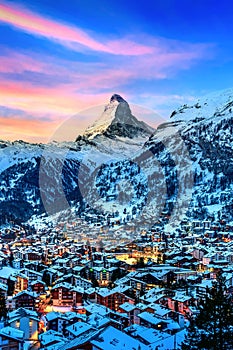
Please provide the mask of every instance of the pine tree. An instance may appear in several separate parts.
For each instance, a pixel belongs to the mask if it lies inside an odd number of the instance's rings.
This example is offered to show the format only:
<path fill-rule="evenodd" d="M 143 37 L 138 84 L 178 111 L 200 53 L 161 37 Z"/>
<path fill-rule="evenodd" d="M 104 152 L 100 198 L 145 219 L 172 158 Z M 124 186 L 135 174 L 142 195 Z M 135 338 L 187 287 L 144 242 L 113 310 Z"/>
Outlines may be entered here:
<path fill-rule="evenodd" d="M 7 294 L 8 296 L 12 296 L 14 292 L 15 288 L 15 283 L 11 278 L 10 276 L 7 280 L 7 288 L 8 286 Z"/>
<path fill-rule="evenodd" d="M 10 254 L 9 260 L 9 264 L 12 268 L 13 266 L 14 256 L 12 251 Z"/>
<path fill-rule="evenodd" d="M 199 305 L 199 312 L 196 318 L 190 324 L 186 338 L 182 346 L 182 350 L 188 349 L 193 350 L 197 349 L 224 350 L 233 349 L 233 310 L 232 297 L 227 293 L 226 282 L 222 274 L 219 274 L 211 289 L 207 291 L 204 298 Z"/>
<path fill-rule="evenodd" d="M 137 268 L 144 268 L 145 266 L 144 258 L 142 257 L 140 257 L 137 261 Z"/>
<path fill-rule="evenodd" d="M 114 282 L 121 277 L 121 272 L 119 266 L 117 269 L 113 271 L 111 278 L 111 282 Z"/>
<path fill-rule="evenodd" d="M 93 288 L 98 287 L 99 287 L 99 284 L 97 279 L 93 276 L 92 276 L 91 280 Z"/>
<path fill-rule="evenodd" d="M 182 350 L 198 350 L 200 349 L 199 344 L 201 340 L 201 336 L 200 331 L 197 327 L 194 320 L 192 318 L 190 321 L 190 324 L 188 328 L 188 333 L 182 345 Z"/>
<path fill-rule="evenodd" d="M 51 281 L 50 280 L 50 276 L 48 272 L 46 271 L 45 270 L 42 277 L 42 281 L 46 283 L 47 286 L 50 286 Z"/>

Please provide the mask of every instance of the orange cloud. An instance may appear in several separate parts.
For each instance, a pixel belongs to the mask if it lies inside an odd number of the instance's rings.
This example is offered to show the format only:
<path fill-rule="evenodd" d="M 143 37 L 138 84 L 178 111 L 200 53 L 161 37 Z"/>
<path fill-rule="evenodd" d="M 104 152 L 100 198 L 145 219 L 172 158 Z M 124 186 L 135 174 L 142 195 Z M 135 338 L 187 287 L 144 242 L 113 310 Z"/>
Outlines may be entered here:
<path fill-rule="evenodd" d="M 21 139 L 32 142 L 39 140 L 43 142 L 48 141 L 52 136 L 59 125 L 78 112 L 101 103 L 106 103 L 110 98 L 109 94 L 98 94 L 88 95 L 79 94 L 69 90 L 66 90 L 64 86 L 49 88 L 44 88 L 39 86 L 35 86 L 22 82 L 11 82 L 2 80 L 0 83 L 0 106 L 4 106 L 14 109 L 12 116 L 9 112 L 4 115 L 0 107 L 1 138 L 10 140 Z M 78 120 L 76 136 L 84 130 L 90 124 L 90 118 L 85 118 Z M 17 109 L 22 112 L 17 114 Z M 98 115 L 92 117 L 96 118 L 100 116 Z"/>
<path fill-rule="evenodd" d="M 104 44 L 94 39 L 88 34 L 81 29 L 76 27 L 60 23 L 51 19 L 47 19 L 37 14 L 22 7 L 9 5 L 4 3 L 0 5 L 0 20 L 5 23 L 7 23 L 30 33 L 58 41 L 63 45 L 74 49 L 80 51 L 80 45 L 88 48 L 94 51 L 98 51 L 116 55 L 142 55 L 154 52 L 153 48 L 149 46 L 139 44 L 130 40 L 124 38 L 116 41 L 109 41 Z"/>
<path fill-rule="evenodd" d="M 49 122 L 41 120 L 9 119 L 5 119 L 7 118 L 1 116 L 1 111 L 0 114 L 1 138 L 13 141 L 17 139 L 22 139 L 29 142 L 47 142 L 54 130 L 59 124 L 57 121 L 53 122 Z"/>
<path fill-rule="evenodd" d="M 57 113 L 58 116 L 64 115 L 67 116 L 76 113 L 81 109 L 89 107 L 91 105 L 99 104 L 109 98 L 109 94 L 83 94 L 75 91 L 75 84 L 67 85 L 63 84 L 53 87 L 46 87 L 34 85 L 27 82 L 12 82 L 5 80 L 0 80 L 0 105 L 14 108 L 18 108 L 31 113 L 45 113 L 53 114 Z"/>

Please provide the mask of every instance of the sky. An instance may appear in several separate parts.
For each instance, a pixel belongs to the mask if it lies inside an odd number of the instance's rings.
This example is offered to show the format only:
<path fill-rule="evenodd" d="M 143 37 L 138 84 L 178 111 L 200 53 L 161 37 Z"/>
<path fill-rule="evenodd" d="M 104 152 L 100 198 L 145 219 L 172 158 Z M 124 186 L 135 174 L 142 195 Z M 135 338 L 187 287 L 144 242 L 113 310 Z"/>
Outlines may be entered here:
<path fill-rule="evenodd" d="M 233 48 L 232 41 L 233 25 L 232 16 L 233 4 L 227 0 L 218 1 L 214 0 L 160 0 L 144 1 L 120 0 L 116 1 L 106 0 L 36 0 L 30 1 L 24 0 L 0 1 L 0 117 L 1 131 L 0 140 L 23 140 L 31 142 L 48 142 L 65 121 L 76 115 L 80 129 L 89 125 L 92 120 L 84 110 L 106 104 L 113 93 L 118 93 L 133 105 L 138 105 L 156 112 L 166 120 L 173 110 L 184 103 L 192 103 L 198 97 L 213 91 L 232 88 L 233 64 Z M 151 113 L 145 113 L 145 120 L 154 127 L 157 122 Z"/>

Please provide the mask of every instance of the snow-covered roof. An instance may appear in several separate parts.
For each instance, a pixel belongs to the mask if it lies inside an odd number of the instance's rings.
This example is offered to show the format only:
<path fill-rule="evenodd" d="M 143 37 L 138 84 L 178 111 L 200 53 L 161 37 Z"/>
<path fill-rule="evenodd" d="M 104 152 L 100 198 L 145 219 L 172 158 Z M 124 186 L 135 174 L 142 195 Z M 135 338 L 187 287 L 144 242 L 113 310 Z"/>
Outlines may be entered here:
<path fill-rule="evenodd" d="M 0 330 L 0 336 L 9 338 L 18 341 L 22 342 L 24 338 L 24 331 L 19 330 L 15 328 L 8 326 L 1 329 Z"/>
<path fill-rule="evenodd" d="M 24 308 L 20 308 L 18 309 L 11 312 L 10 311 L 8 315 L 9 321 L 9 323 L 11 323 L 24 317 L 27 317 L 36 321 L 40 321 L 39 320 L 37 312 L 29 309 Z"/>
<path fill-rule="evenodd" d="M 65 318 L 64 314 L 61 313 L 56 311 L 52 311 L 48 313 L 47 313 L 45 317 L 46 317 L 47 321 L 51 321 L 56 319 L 59 318 Z"/>
<path fill-rule="evenodd" d="M 85 308 L 87 312 L 92 313 L 97 313 L 101 315 L 106 315 L 113 311 L 112 310 L 102 305 L 94 303 L 92 303 L 88 305 L 85 305 Z"/>
<path fill-rule="evenodd" d="M 39 339 L 41 343 L 41 345 L 47 348 L 48 345 L 52 343 L 57 343 L 59 342 L 61 346 L 61 344 L 60 342 L 65 340 L 64 335 L 61 333 L 51 329 L 46 332 L 42 333 L 39 335 Z"/>
<path fill-rule="evenodd" d="M 62 282 L 60 283 L 59 283 L 53 286 L 52 290 L 59 288 L 64 288 L 70 290 L 74 287 L 70 284 L 66 282 Z"/>
<path fill-rule="evenodd" d="M 155 315 L 157 315 L 161 317 L 163 317 L 171 312 L 172 311 L 164 306 L 158 304 L 152 303 L 148 305 L 148 307 L 153 309 Z"/>
<path fill-rule="evenodd" d="M 157 316 L 156 315 L 149 312 L 144 311 L 144 312 L 141 313 L 137 316 L 141 319 L 151 324 L 156 325 L 163 323 L 168 323 L 166 319 L 163 319 Z"/>
<path fill-rule="evenodd" d="M 176 292 L 175 296 L 171 297 L 171 299 L 181 302 L 183 302 L 187 301 L 191 299 L 191 296 L 185 294 L 185 292 Z"/>
<path fill-rule="evenodd" d="M 78 321 L 78 322 L 75 323 L 67 327 L 66 326 L 67 331 L 71 333 L 73 336 L 78 337 L 82 334 L 87 332 L 88 331 L 92 329 L 93 330 L 94 328 L 90 325 L 87 323 Z"/>
<path fill-rule="evenodd" d="M 120 308 L 126 312 L 130 312 L 136 308 L 136 307 L 135 305 L 128 302 L 126 302 L 122 304 L 121 303 Z"/>
<path fill-rule="evenodd" d="M 32 298 L 37 298 L 38 294 L 36 292 L 32 292 L 27 290 L 23 290 L 21 291 L 15 295 L 14 294 L 13 299 L 16 299 L 21 296 L 25 294 Z"/>
<path fill-rule="evenodd" d="M 101 315 L 97 313 L 94 313 L 89 316 L 88 315 L 87 322 L 88 324 L 95 328 L 100 328 L 107 325 L 111 321 L 108 317 Z"/>
<path fill-rule="evenodd" d="M 147 348 L 144 344 L 135 339 L 131 337 L 127 334 L 111 326 L 109 326 L 109 327 L 102 332 L 101 332 L 99 336 L 92 340 L 91 343 L 99 349 L 104 350 L 138 350 L 141 346 L 141 350 L 146 350 Z"/>
<path fill-rule="evenodd" d="M 17 274 L 17 270 L 7 266 L 5 266 L 1 268 L 0 271 L 0 278 L 7 279 L 11 276 L 15 274 L 16 272 Z"/>

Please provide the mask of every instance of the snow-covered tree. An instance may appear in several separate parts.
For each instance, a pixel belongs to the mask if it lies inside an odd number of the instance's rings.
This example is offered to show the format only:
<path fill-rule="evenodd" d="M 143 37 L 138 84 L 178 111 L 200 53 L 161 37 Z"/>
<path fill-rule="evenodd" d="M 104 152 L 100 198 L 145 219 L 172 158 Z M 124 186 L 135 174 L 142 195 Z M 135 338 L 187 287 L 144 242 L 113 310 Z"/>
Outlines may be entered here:
<path fill-rule="evenodd" d="M 196 318 L 190 322 L 190 324 L 186 338 L 182 346 L 182 350 L 190 349 L 191 350 L 201 349 L 205 350 L 209 349 L 214 350 L 227 350 L 233 348 L 233 309 L 232 296 L 227 291 L 225 279 L 222 274 L 219 274 L 211 289 L 208 290 L 203 300 L 199 304 L 199 312 Z"/>
<path fill-rule="evenodd" d="M 190 324 L 188 329 L 188 333 L 182 345 L 182 350 L 198 350 L 200 349 L 199 345 L 201 341 L 201 335 L 200 331 L 197 327 L 194 320 L 190 320 Z"/>

